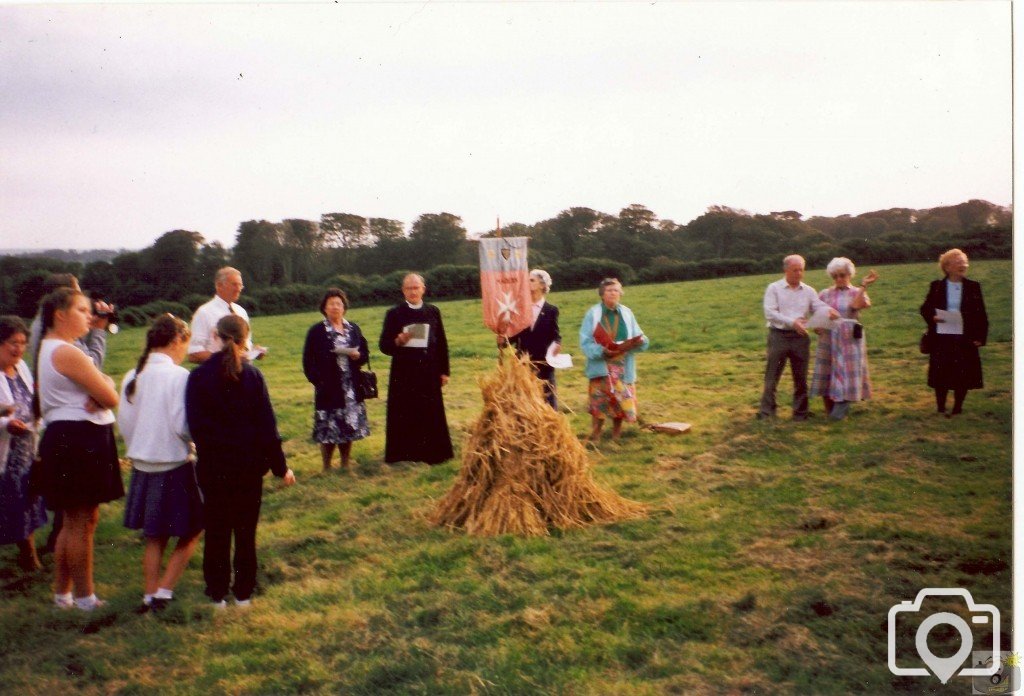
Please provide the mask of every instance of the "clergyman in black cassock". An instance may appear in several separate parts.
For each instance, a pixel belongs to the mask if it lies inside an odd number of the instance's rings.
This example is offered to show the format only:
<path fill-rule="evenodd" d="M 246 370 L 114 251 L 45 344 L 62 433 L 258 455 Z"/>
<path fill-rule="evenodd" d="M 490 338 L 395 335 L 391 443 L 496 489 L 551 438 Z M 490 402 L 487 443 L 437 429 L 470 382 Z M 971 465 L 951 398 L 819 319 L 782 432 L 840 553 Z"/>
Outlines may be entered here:
<path fill-rule="evenodd" d="M 443 402 L 442 387 L 450 373 L 447 341 L 439 308 L 422 302 L 422 294 L 411 293 L 420 302 L 409 302 L 410 293 L 406 288 L 410 278 L 417 279 L 422 289 L 422 279 L 411 274 L 402 285 L 407 300 L 387 311 L 379 342 L 380 351 L 392 357 L 388 386 L 386 428 L 385 462 L 416 461 L 437 464 L 452 458 L 453 450 Z M 412 324 L 426 324 L 430 326 L 427 346 L 423 348 L 401 345 L 405 327 Z"/>

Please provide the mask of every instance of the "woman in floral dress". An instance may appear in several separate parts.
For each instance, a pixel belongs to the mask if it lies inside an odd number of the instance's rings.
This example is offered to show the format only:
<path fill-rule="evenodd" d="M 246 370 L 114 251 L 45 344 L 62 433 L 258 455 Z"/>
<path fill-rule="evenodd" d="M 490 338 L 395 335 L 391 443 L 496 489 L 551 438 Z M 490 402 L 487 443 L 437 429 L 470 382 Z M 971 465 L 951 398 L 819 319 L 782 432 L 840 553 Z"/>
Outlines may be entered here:
<path fill-rule="evenodd" d="M 18 561 L 20 567 L 27 572 L 37 570 L 40 566 L 34 545 L 33 531 L 46 523 L 47 517 L 42 499 L 29 493 L 29 476 L 35 449 L 35 420 L 32 410 L 33 378 L 22 357 L 26 350 L 29 331 L 21 319 L 11 316 L 0 317 L 0 371 L 4 372 L 0 384 L 0 545 L 17 544 L 19 550 Z"/>
<path fill-rule="evenodd" d="M 879 276 L 872 270 L 859 287 L 853 287 L 852 280 L 856 273 L 854 263 L 845 257 L 837 257 L 828 263 L 827 270 L 835 284 L 819 293 L 820 299 L 839 312 L 840 316 L 831 329 L 816 329 L 819 337 L 810 394 L 822 396 L 826 413 L 831 420 L 841 420 L 847 415 L 850 402 L 870 399 L 871 392 L 866 355 L 866 344 L 858 320 L 861 310 L 869 308 L 871 303 L 866 290 Z"/>
<path fill-rule="evenodd" d="M 370 434 L 365 405 L 356 385 L 356 374 L 369 358 L 368 345 L 358 325 L 344 318 L 349 305 L 347 295 L 339 288 L 329 288 L 319 306 L 325 320 L 314 325 L 308 330 L 303 353 L 303 367 L 306 378 L 313 384 L 315 405 L 313 439 L 320 444 L 324 471 L 330 469 L 335 447 L 340 451 L 342 469 L 349 470 L 352 443 Z"/>

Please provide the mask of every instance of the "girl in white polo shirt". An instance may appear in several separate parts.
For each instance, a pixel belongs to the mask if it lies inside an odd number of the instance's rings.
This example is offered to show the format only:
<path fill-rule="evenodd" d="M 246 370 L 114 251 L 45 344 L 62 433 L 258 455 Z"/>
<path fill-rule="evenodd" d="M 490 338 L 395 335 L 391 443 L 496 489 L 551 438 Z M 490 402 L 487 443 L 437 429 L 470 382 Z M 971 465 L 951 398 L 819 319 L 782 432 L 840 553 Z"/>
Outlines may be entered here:
<path fill-rule="evenodd" d="M 143 610 L 164 608 L 173 597 L 173 590 L 196 548 L 203 527 L 202 501 L 190 452 L 190 439 L 185 416 L 185 391 L 189 371 L 180 366 L 186 355 L 190 337 L 188 324 L 173 315 L 165 314 L 155 319 L 147 333 L 146 346 L 135 369 L 128 372 L 123 380 L 118 422 L 133 469 L 125 508 L 124 526 L 142 531 L 146 542 L 142 561 L 144 585 Z M 161 562 L 170 537 L 177 537 L 178 541 L 161 574 Z"/>

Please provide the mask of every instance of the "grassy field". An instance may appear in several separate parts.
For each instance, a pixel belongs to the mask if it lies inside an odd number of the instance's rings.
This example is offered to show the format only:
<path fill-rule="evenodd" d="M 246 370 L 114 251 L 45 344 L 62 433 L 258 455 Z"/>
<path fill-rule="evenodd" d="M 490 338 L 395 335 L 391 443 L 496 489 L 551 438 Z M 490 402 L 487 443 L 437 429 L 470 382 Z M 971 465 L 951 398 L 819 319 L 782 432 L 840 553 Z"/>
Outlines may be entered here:
<path fill-rule="evenodd" d="M 354 447 L 356 475 L 321 474 L 317 448 L 309 439 L 312 391 L 300 372 L 301 343 L 316 312 L 254 319 L 255 337 L 272 351 L 262 363 L 298 484 L 285 490 L 268 480 L 259 535 L 261 593 L 251 610 L 215 613 L 205 605 L 199 555 L 178 587 L 176 604 L 160 616 L 134 615 L 141 593 L 141 542 L 121 525 L 122 504 L 104 505 L 96 552 L 98 594 L 111 604 L 95 617 L 50 610 L 51 556 L 40 574 L 19 577 L 13 547 L 0 548 L 0 693 L 496 693 L 645 694 L 670 693 L 970 693 L 968 679 L 894 678 L 886 666 L 887 609 L 925 587 L 961 587 L 1001 608 L 1005 637 L 1010 633 L 1011 506 L 1011 262 L 976 262 L 970 275 L 983 283 L 992 329 L 983 355 L 986 389 L 970 393 L 962 418 L 938 418 L 917 344 L 923 325 L 917 312 L 936 265 L 882 266 L 865 321 L 874 396 L 839 424 L 825 421 L 818 401 L 807 423 L 754 421 L 763 372 L 765 334 L 760 298 L 772 276 L 628 287 L 624 299 L 651 340 L 651 350 L 638 358 L 642 418 L 692 422 L 692 433 L 674 438 L 630 428 L 617 445 L 605 440 L 592 452 L 597 481 L 651 507 L 648 519 L 533 538 L 473 538 L 429 526 L 425 515 L 455 480 L 458 461 L 436 467 L 382 464 L 384 403 L 370 404 L 372 436 Z M 494 363 L 494 339 L 482 325 L 478 302 L 441 303 L 452 348 L 452 378 L 445 395 L 456 448 L 481 405 L 476 379 Z M 560 375 L 560 395 L 580 436 L 587 431 L 586 388 L 575 334 L 583 311 L 597 296 L 583 291 L 552 294 L 576 368 Z M 133 365 L 142 341 L 139 329 L 112 337 L 107 371 L 119 377 Z M 350 315 L 374 341 L 386 308 L 353 308 Z M 913 628 L 899 627 L 900 654 L 912 652 Z M 386 385 L 386 360 L 374 350 L 373 365 Z M 792 383 L 783 377 L 779 405 L 788 407 Z M 806 277 L 818 289 L 827 285 L 823 270 Z"/>

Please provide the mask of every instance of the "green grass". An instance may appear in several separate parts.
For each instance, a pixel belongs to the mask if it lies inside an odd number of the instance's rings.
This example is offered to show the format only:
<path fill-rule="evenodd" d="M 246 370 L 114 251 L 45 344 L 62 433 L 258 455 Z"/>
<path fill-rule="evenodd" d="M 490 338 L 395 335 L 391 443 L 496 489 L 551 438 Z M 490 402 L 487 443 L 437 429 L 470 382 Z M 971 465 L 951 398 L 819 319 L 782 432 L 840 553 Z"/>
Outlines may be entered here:
<path fill-rule="evenodd" d="M 817 417 L 806 423 L 754 421 L 763 372 L 765 332 L 760 300 L 770 276 L 630 287 L 624 298 L 651 339 L 651 350 L 639 356 L 639 397 L 643 419 L 692 422 L 692 433 L 676 438 L 630 429 L 619 444 L 603 442 L 592 454 L 597 480 L 652 507 L 648 519 L 532 538 L 479 539 L 432 528 L 425 515 L 454 482 L 458 461 L 437 467 L 382 465 L 384 401 L 369 404 L 373 436 L 355 445 L 356 475 L 321 474 L 317 447 L 310 442 L 311 390 L 300 370 L 301 342 L 316 313 L 254 319 L 255 335 L 272 350 L 262 363 L 298 484 L 285 490 L 268 480 L 259 535 L 261 593 L 251 611 L 214 613 L 204 605 L 198 554 L 179 586 L 175 606 L 160 617 L 133 615 L 141 590 L 140 541 L 120 525 L 121 503 L 103 506 L 96 547 L 98 591 L 111 605 L 96 617 L 54 613 L 48 606 L 52 565 L 25 580 L 18 577 L 13 546 L 0 549 L 0 692 L 37 693 L 467 693 L 653 694 L 658 693 L 967 693 L 967 679 L 895 678 L 886 667 L 886 618 L 889 607 L 929 586 L 960 586 L 1002 609 L 1003 633 L 1009 635 L 1011 543 L 1011 264 L 977 261 L 971 275 L 984 283 L 992 330 L 983 355 L 986 389 L 970 393 L 962 418 L 937 419 L 917 341 L 923 326 L 917 311 L 935 264 L 882 267 L 865 321 L 875 398 L 839 424 Z M 445 393 L 456 447 L 481 406 L 476 379 L 494 364 L 494 339 L 481 323 L 478 301 L 442 303 L 452 351 L 452 380 Z M 575 333 L 595 293 L 556 293 L 567 349 L 577 356 L 577 369 L 559 375 L 560 394 L 576 432 L 587 431 L 586 390 Z M 111 338 L 108 371 L 118 377 L 134 364 L 143 334 L 131 329 Z M 350 315 L 374 341 L 386 308 L 354 308 Z M 386 385 L 387 361 L 374 350 L 374 365 Z M 900 649 L 910 648 L 914 634 L 901 626 Z M 787 406 L 792 384 L 784 376 L 779 401 Z M 824 287 L 824 272 L 812 272 L 806 281 Z"/>

